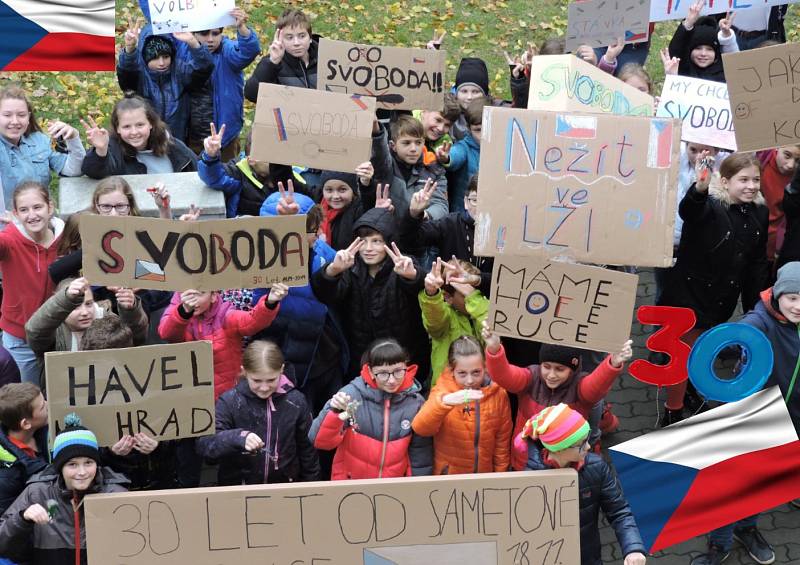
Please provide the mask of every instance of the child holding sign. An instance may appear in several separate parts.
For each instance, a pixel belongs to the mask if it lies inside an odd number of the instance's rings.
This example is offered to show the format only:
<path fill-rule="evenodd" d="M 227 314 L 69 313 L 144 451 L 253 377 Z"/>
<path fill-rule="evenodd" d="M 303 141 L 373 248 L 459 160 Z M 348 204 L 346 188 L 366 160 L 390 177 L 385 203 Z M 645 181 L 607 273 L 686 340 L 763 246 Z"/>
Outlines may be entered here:
<path fill-rule="evenodd" d="M 486 348 L 487 370 L 494 380 L 509 392 L 518 394 L 519 405 L 514 432 L 515 436 L 521 431 L 524 423 L 547 407 L 563 402 L 578 411 L 587 419 L 594 405 L 604 399 L 614 382 L 622 372 L 624 365 L 632 356 L 632 341 L 628 340 L 619 351 L 609 355 L 594 371 L 588 374 L 581 372 L 581 350 L 575 348 L 549 344 L 542 345 L 539 355 L 540 364 L 524 368 L 509 364 L 499 337 L 490 328 L 485 320 L 482 333 Z M 512 448 L 512 465 L 516 471 L 524 469 L 527 453 L 516 443 Z"/>
<path fill-rule="evenodd" d="M 462 336 L 453 341 L 448 350 L 448 364 L 431 391 L 430 396 L 412 422 L 413 431 L 422 436 L 433 436 L 434 448 L 434 474 L 484 473 L 508 471 L 510 462 L 509 453 L 512 424 L 510 404 L 506 391 L 492 381 L 486 371 L 482 345 L 473 336 Z"/>
<path fill-rule="evenodd" d="M 244 351 L 241 370 L 243 375 L 234 388 L 224 393 L 216 402 L 216 434 L 197 439 L 197 450 L 206 457 L 220 460 L 218 485 L 263 484 L 320 480 L 320 469 L 317 453 L 308 437 L 312 420 L 310 411 L 304 396 L 283 373 L 284 359 L 280 349 L 273 342 L 257 340 L 251 343 Z"/>

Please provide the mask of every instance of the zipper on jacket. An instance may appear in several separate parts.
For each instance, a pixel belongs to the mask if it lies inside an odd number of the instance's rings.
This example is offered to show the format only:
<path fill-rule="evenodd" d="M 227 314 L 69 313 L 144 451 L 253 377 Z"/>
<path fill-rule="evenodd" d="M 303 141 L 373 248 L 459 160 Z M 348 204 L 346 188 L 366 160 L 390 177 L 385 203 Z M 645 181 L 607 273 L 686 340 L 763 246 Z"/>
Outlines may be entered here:
<path fill-rule="evenodd" d="M 271 452 L 270 446 L 272 434 L 272 428 L 270 399 L 268 398 L 265 402 L 267 420 L 266 437 L 264 452 L 264 484 L 268 484 L 270 456 Z"/>
<path fill-rule="evenodd" d="M 791 379 L 785 399 L 785 403 L 788 405 L 792 393 L 796 382 L 797 376 L 800 371 L 800 353 L 799 353 L 796 361 L 796 365 Z M 800 337 L 800 324 L 797 328 L 798 333 L 798 337 Z"/>
<path fill-rule="evenodd" d="M 714 252 L 715 251 L 725 243 L 729 239 L 731 235 L 731 231 L 729 230 L 728 230 L 725 235 L 709 252 L 710 253 Z"/>
<path fill-rule="evenodd" d="M 383 469 L 384 467 L 389 435 L 389 427 L 390 405 L 391 400 L 388 396 L 384 401 L 383 428 L 383 432 L 381 454 L 378 478 L 382 478 Z"/>
<path fill-rule="evenodd" d="M 478 473 L 479 461 L 479 451 L 480 429 L 480 401 L 475 399 L 475 423 L 474 446 L 474 462 L 473 473 Z"/>
<path fill-rule="evenodd" d="M 75 556 L 75 565 L 81 565 L 80 530 L 80 517 L 79 513 L 80 509 L 80 505 L 78 502 L 77 497 L 73 492 L 73 496 L 71 502 L 73 509 L 73 526 L 74 534 Z"/>

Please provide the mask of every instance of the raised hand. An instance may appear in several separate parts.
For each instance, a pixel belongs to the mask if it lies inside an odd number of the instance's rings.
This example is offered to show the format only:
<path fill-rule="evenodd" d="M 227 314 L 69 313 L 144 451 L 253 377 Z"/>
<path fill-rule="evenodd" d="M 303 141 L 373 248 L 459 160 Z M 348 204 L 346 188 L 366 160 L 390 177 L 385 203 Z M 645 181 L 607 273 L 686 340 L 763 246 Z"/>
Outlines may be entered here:
<path fill-rule="evenodd" d="M 452 142 L 444 141 L 435 148 L 435 153 L 437 160 L 440 164 L 445 165 L 449 164 L 450 160 L 450 151 L 452 147 Z"/>
<path fill-rule="evenodd" d="M 191 47 L 196 48 L 200 46 L 199 42 L 192 32 L 173 32 L 172 34 L 174 38 L 180 41 L 185 43 Z"/>
<path fill-rule="evenodd" d="M 151 453 L 157 448 L 159 443 L 156 439 L 152 438 L 142 431 L 133 436 L 134 442 L 134 449 L 145 455 L 149 455 Z"/>
<path fill-rule="evenodd" d="M 125 310 L 132 310 L 136 304 L 136 297 L 133 290 L 134 289 L 122 287 L 107 287 L 108 290 L 115 293 L 115 297 L 119 308 Z"/>
<path fill-rule="evenodd" d="M 273 305 L 278 303 L 284 299 L 288 294 L 289 288 L 286 284 L 280 283 L 276 283 L 271 286 L 267 299 L 267 303 Z"/>
<path fill-rule="evenodd" d="M 47 127 L 48 135 L 53 139 L 61 138 L 64 140 L 72 139 L 78 136 L 78 130 L 75 128 L 59 120 L 49 122 Z"/>
<path fill-rule="evenodd" d="M 98 156 L 106 156 L 109 143 L 109 133 L 107 129 L 99 126 L 91 115 L 87 116 L 88 123 L 81 119 L 80 122 L 85 131 L 87 140 L 95 149 Z"/>
<path fill-rule="evenodd" d="M 435 28 L 433 32 L 433 37 L 426 45 L 426 49 L 438 50 L 440 49 L 444 38 L 448 32 L 445 29 L 438 38 Z"/>
<path fill-rule="evenodd" d="M 133 436 L 129 435 L 125 435 L 113 445 L 110 448 L 112 452 L 116 455 L 121 456 L 125 456 L 129 455 L 134 446 L 135 441 Z"/>
<path fill-rule="evenodd" d="M 330 403 L 330 407 L 335 410 L 342 411 L 347 410 L 347 405 L 351 402 L 351 398 L 346 392 L 339 391 L 331 398 Z"/>
<path fill-rule="evenodd" d="M 363 245 L 364 243 L 360 237 L 356 237 L 354 241 L 346 249 L 338 250 L 333 260 L 326 268 L 326 273 L 330 276 L 334 277 L 337 276 L 354 265 L 356 255 Z"/>
<path fill-rule="evenodd" d="M 432 178 L 428 178 L 423 188 L 413 194 L 412 198 L 409 205 L 409 214 L 415 218 L 419 218 L 429 206 L 431 202 L 431 199 L 437 187 L 437 183 Z"/>
<path fill-rule="evenodd" d="M 192 202 L 188 212 L 181 215 L 178 219 L 180 221 L 197 221 L 202 213 L 202 209 L 198 207 Z"/>
<path fill-rule="evenodd" d="M 124 35 L 124 43 L 126 52 L 130 54 L 134 53 L 137 47 L 141 29 L 141 21 L 138 17 L 135 21 L 132 19 L 128 19 L 128 27 Z"/>
<path fill-rule="evenodd" d="M 444 284 L 444 272 L 443 262 L 439 256 L 433 264 L 430 272 L 426 276 L 424 280 L 424 286 L 426 294 L 430 296 L 436 295 Z"/>
<path fill-rule="evenodd" d="M 362 163 L 355 169 L 355 173 L 358 178 L 360 184 L 364 186 L 368 186 L 371 182 L 372 178 L 374 175 L 374 167 L 370 160 Z"/>
<path fill-rule="evenodd" d="M 249 432 L 245 439 L 245 445 L 244 447 L 246 451 L 251 452 L 259 450 L 265 447 L 265 444 L 261 438 L 257 434 Z"/>
<path fill-rule="evenodd" d="M 147 191 L 152 197 L 156 205 L 159 209 L 163 209 L 169 207 L 170 201 L 170 196 L 168 190 L 163 182 L 157 182 L 154 186 L 146 189 Z"/>
<path fill-rule="evenodd" d="M 185 311 L 192 313 L 198 305 L 200 295 L 201 293 L 194 289 L 189 289 L 182 292 L 180 296 L 182 305 Z"/>
<path fill-rule="evenodd" d="M 450 261 L 444 264 L 446 271 L 446 282 L 466 297 L 476 291 L 476 287 L 480 284 L 481 280 L 480 275 L 474 275 L 469 273 L 462 267 L 457 259 L 454 256 Z"/>
<path fill-rule="evenodd" d="M 481 400 L 484 396 L 482 390 L 468 389 L 461 390 L 446 394 L 441 397 L 442 403 L 448 406 L 457 406 L 470 403 L 477 400 Z"/>
<path fill-rule="evenodd" d="M 24 511 L 23 516 L 24 519 L 35 524 L 45 524 L 49 523 L 51 519 L 49 514 L 43 506 L 37 503 L 31 505 Z"/>
<path fill-rule="evenodd" d="M 375 208 L 381 208 L 386 209 L 393 213 L 394 207 L 391 200 L 390 195 L 390 184 L 386 184 L 379 184 L 376 188 L 376 197 Z"/>
<path fill-rule="evenodd" d="M 735 12 L 727 12 L 725 17 L 719 21 L 719 29 L 721 33 L 722 37 L 729 38 L 733 34 L 732 30 L 733 22 L 735 16 Z"/>
<path fill-rule="evenodd" d="M 224 123 L 217 133 L 215 125 L 212 121 L 210 124 L 210 129 L 211 135 L 204 139 L 204 149 L 207 155 L 212 158 L 218 157 L 220 153 L 222 145 L 222 140 L 226 126 Z"/>
<path fill-rule="evenodd" d="M 613 367 L 620 368 L 624 365 L 624 363 L 631 359 L 633 355 L 632 346 L 632 340 L 628 339 L 619 351 L 611 354 L 610 362 Z"/>
<path fill-rule="evenodd" d="M 282 41 L 282 29 L 277 29 L 273 41 L 269 48 L 269 58 L 272 63 L 276 65 L 280 64 L 283 58 L 285 52 L 285 48 Z"/>
<path fill-rule="evenodd" d="M 246 37 L 249 36 L 249 30 L 246 25 L 248 18 L 248 16 L 246 12 L 240 8 L 237 7 L 230 11 L 229 13 L 235 20 L 236 25 L 240 34 Z"/>
<path fill-rule="evenodd" d="M 624 48 L 625 45 L 623 37 L 618 37 L 607 47 L 607 51 L 603 56 L 604 60 L 609 64 L 613 65 Z"/>
<path fill-rule="evenodd" d="M 709 186 L 715 159 L 708 150 L 704 150 L 697 156 L 695 165 L 696 181 L 695 186 L 697 191 L 703 193 L 707 191 Z"/>
<path fill-rule="evenodd" d="M 391 247 L 384 245 L 384 249 L 389 257 L 394 262 L 394 272 L 400 276 L 407 279 L 411 279 L 415 278 L 417 273 L 413 261 L 410 257 L 403 255 L 397 246 L 393 241 Z"/>
<path fill-rule="evenodd" d="M 482 326 L 481 335 L 486 346 L 486 351 L 491 354 L 495 354 L 499 351 L 501 344 L 500 337 L 490 329 L 488 320 L 483 320 Z"/>
<path fill-rule="evenodd" d="M 680 58 L 670 56 L 668 47 L 663 47 L 660 52 L 661 59 L 664 70 L 665 75 L 675 75 L 678 73 L 678 69 L 680 61 Z"/>
<path fill-rule="evenodd" d="M 597 59 L 596 54 L 594 50 L 591 46 L 583 44 L 579 46 L 575 53 L 576 56 L 586 62 L 596 66 L 597 64 Z"/>
<path fill-rule="evenodd" d="M 79 277 L 81 278 L 74 279 L 68 286 L 66 290 L 66 295 L 68 298 L 75 299 L 84 295 L 90 286 L 87 278 L 83 277 Z"/>
<path fill-rule="evenodd" d="M 683 21 L 684 28 L 687 30 L 691 30 L 699 18 L 702 10 L 705 4 L 705 0 L 697 0 L 689 6 L 688 12 L 686 17 Z"/>
<path fill-rule="evenodd" d="M 287 181 L 288 191 L 284 186 L 282 182 L 278 182 L 278 186 L 281 196 L 277 205 L 277 210 L 279 215 L 294 215 L 299 213 L 300 207 L 294 198 L 294 189 L 293 182 L 291 179 Z"/>

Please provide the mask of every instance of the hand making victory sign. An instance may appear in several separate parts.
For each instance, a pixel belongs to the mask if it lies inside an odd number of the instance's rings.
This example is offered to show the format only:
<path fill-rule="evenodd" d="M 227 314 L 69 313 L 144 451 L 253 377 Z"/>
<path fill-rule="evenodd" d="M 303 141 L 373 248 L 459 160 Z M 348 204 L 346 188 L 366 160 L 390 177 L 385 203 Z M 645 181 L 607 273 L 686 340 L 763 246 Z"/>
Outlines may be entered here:
<path fill-rule="evenodd" d="M 417 272 L 412 259 L 409 257 L 403 255 L 397 246 L 393 241 L 390 248 L 387 244 L 383 246 L 388 256 L 394 263 L 394 272 L 400 276 L 407 279 L 415 279 Z"/>
<path fill-rule="evenodd" d="M 107 129 L 98 125 L 94 118 L 90 115 L 87 116 L 88 123 L 81 118 L 80 122 L 85 131 L 87 140 L 95 149 L 96 153 L 99 157 L 106 157 L 109 143 L 109 133 Z"/>
<path fill-rule="evenodd" d="M 207 155 L 212 158 L 218 157 L 220 153 L 222 145 L 222 140 L 226 126 L 224 123 L 217 133 L 215 125 L 212 121 L 210 124 L 210 129 L 211 135 L 204 139 L 204 148 Z"/>
<path fill-rule="evenodd" d="M 444 264 L 439 256 L 432 265 L 431 270 L 426 276 L 424 280 L 424 288 L 427 295 L 432 296 L 436 295 L 445 283 L 444 276 Z"/>
<path fill-rule="evenodd" d="M 433 37 L 426 45 L 426 49 L 438 50 L 440 49 L 444 38 L 448 32 L 445 29 L 438 38 L 435 28 L 433 32 Z"/>
<path fill-rule="evenodd" d="M 337 276 L 354 265 L 356 255 L 363 245 L 364 241 L 360 237 L 356 237 L 354 241 L 345 249 L 337 251 L 333 261 L 326 267 L 326 274 L 332 277 L 336 277 Z"/>
<path fill-rule="evenodd" d="M 277 29 L 273 41 L 270 45 L 269 50 L 269 59 L 274 65 L 278 65 L 282 60 L 285 52 L 285 48 L 282 41 L 282 29 Z"/>
<path fill-rule="evenodd" d="M 141 21 L 138 17 L 136 20 L 128 19 L 128 26 L 126 32 L 125 30 L 124 39 L 125 51 L 129 54 L 135 53 L 138 44 L 141 28 Z"/>
<path fill-rule="evenodd" d="M 291 179 L 287 181 L 288 191 L 284 186 L 282 182 L 278 182 L 278 186 L 281 196 L 281 197 L 277 205 L 277 210 L 279 215 L 294 215 L 299 213 L 300 207 L 294 198 L 294 187 L 293 182 Z"/>
<path fill-rule="evenodd" d="M 381 208 L 386 209 L 391 212 L 395 211 L 391 199 L 389 195 L 390 193 L 390 184 L 378 184 L 376 188 L 376 195 L 375 208 Z"/>
<path fill-rule="evenodd" d="M 415 218 L 420 218 L 431 203 L 430 201 L 437 187 L 437 182 L 430 178 L 428 178 L 423 188 L 413 194 L 409 207 L 409 214 Z"/>

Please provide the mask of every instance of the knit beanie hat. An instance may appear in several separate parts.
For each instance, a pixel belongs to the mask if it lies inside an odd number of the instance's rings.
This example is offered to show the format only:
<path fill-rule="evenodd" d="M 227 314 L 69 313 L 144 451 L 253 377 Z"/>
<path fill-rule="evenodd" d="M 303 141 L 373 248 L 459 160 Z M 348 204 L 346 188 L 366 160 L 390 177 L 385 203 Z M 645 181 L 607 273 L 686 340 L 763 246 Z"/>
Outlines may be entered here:
<path fill-rule="evenodd" d="M 552 344 L 543 344 L 540 350 L 539 357 L 540 364 L 544 362 L 551 362 L 560 364 L 569 367 L 574 371 L 578 370 L 580 363 L 581 353 L 580 349 Z"/>
<path fill-rule="evenodd" d="M 558 452 L 583 442 L 589 435 L 590 427 L 585 418 L 579 412 L 562 403 L 544 409 L 526 422 L 520 434 L 520 438 L 530 438 L 534 440 L 538 439 L 546 449 L 552 452 Z"/>
<path fill-rule="evenodd" d="M 88 457 L 99 463 L 100 459 L 99 447 L 95 434 L 81 425 L 81 420 L 74 412 L 64 418 L 65 429 L 55 437 L 53 451 L 53 464 L 60 474 L 63 466 L 71 459 L 77 457 Z"/>
<path fill-rule="evenodd" d="M 345 183 L 353 190 L 354 194 L 358 194 L 359 186 L 359 182 L 357 176 L 352 173 L 348 173 L 333 171 L 323 171 L 320 177 L 319 184 L 320 190 L 324 187 L 327 182 L 333 180 L 338 180 Z"/>
<path fill-rule="evenodd" d="M 707 17 L 701 17 L 696 23 L 692 31 L 688 44 L 688 51 L 689 53 L 697 47 L 703 45 L 711 46 L 715 51 L 719 58 L 720 48 L 717 33 L 717 22 L 713 18 Z"/>
<path fill-rule="evenodd" d="M 168 55 L 174 58 L 174 54 L 175 50 L 173 45 L 169 40 L 157 35 L 154 35 L 147 38 L 142 52 L 145 63 L 147 63 L 161 55 Z"/>
<path fill-rule="evenodd" d="M 489 89 L 489 81 L 488 70 L 485 62 L 479 58 L 472 58 L 468 57 L 461 60 L 456 76 L 455 88 L 457 93 L 462 86 L 469 85 L 475 86 L 481 89 L 483 95 L 488 95 Z"/>
<path fill-rule="evenodd" d="M 800 261 L 794 261 L 784 264 L 778 271 L 777 280 L 773 287 L 773 298 L 778 299 L 782 294 L 792 293 L 796 293 L 800 294 Z"/>

